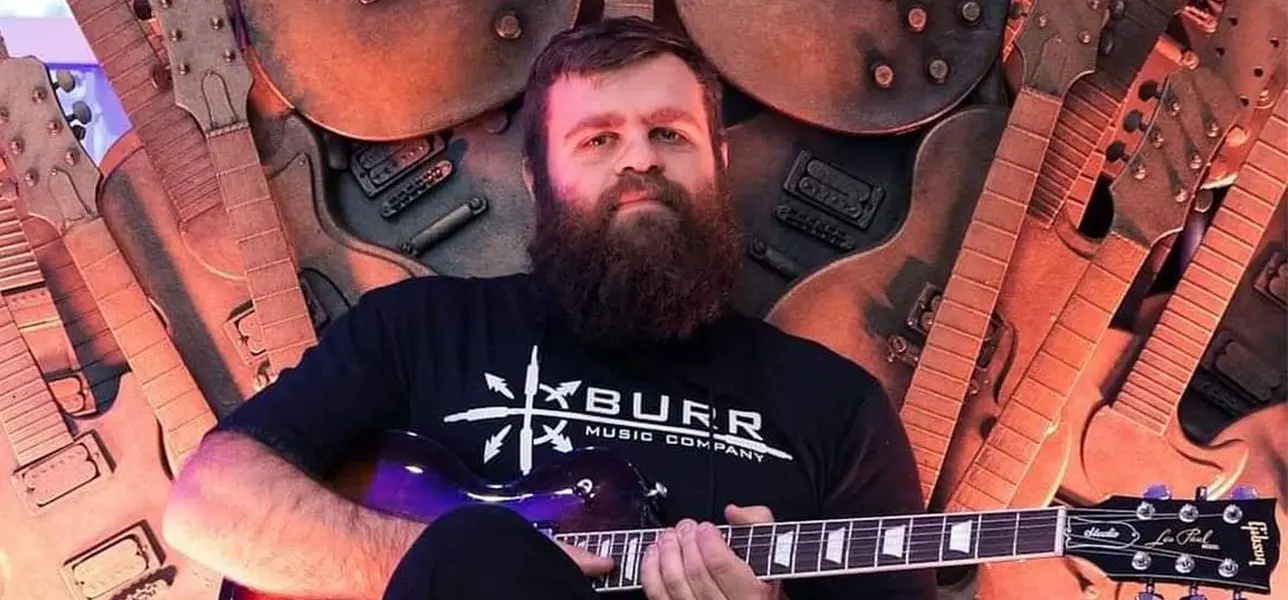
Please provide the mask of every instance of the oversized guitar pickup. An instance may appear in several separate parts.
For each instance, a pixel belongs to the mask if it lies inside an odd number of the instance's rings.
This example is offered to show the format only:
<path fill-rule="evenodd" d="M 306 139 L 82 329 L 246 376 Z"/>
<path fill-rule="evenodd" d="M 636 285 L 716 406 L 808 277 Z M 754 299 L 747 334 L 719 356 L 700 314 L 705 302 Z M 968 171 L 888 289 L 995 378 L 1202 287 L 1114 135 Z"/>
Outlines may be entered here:
<path fill-rule="evenodd" d="M 782 222 L 840 251 L 851 251 L 856 248 L 857 243 L 853 236 L 849 235 L 842 226 L 833 219 L 807 206 L 786 203 L 778 205 L 775 209 L 775 217 Z"/>
<path fill-rule="evenodd" d="M 1282 308 L 1288 309 L 1288 260 L 1282 252 L 1275 252 L 1265 262 L 1254 283 L 1254 288 L 1264 296 Z"/>
<path fill-rule="evenodd" d="M 1288 383 L 1282 370 L 1270 364 L 1228 331 L 1218 332 L 1202 361 L 1202 365 L 1234 384 L 1239 390 L 1256 404 L 1252 409 L 1259 408 L 1283 399 L 1287 391 Z"/>
<path fill-rule="evenodd" d="M 94 431 L 90 431 L 57 451 L 16 471 L 11 477 L 11 482 L 31 514 L 37 514 L 56 502 L 90 486 L 113 472 L 113 468 L 103 444 Z"/>
<path fill-rule="evenodd" d="M 926 284 L 917 300 L 910 309 L 905 320 L 905 324 L 911 332 L 917 334 L 911 339 L 903 335 L 895 334 L 888 337 L 887 342 L 888 350 L 887 359 L 890 363 L 898 360 L 915 368 L 919 359 L 922 344 L 927 339 L 934 324 L 935 316 L 943 297 L 943 289 L 938 286 Z M 987 369 L 999 347 L 1000 341 L 1009 327 L 996 311 L 991 316 L 976 364 L 968 392 L 971 396 L 979 391 L 981 385 L 989 383 Z"/>
<path fill-rule="evenodd" d="M 350 162 L 350 168 L 359 184 L 368 197 L 373 198 L 383 192 L 400 178 L 445 149 L 446 144 L 440 135 L 410 140 L 394 144 L 366 145 L 352 155 Z"/>
<path fill-rule="evenodd" d="M 77 600 L 97 600 L 110 597 L 108 595 L 138 581 L 162 566 L 161 557 L 153 533 L 145 522 L 140 522 L 66 562 L 61 569 L 61 575 Z"/>
<path fill-rule="evenodd" d="M 784 190 L 822 209 L 844 222 L 865 232 L 870 226 L 877 210 L 884 199 L 886 192 L 881 188 L 867 183 L 820 159 L 807 151 L 800 151 L 784 183 Z"/>
<path fill-rule="evenodd" d="M 380 208 L 380 215 L 387 219 L 394 217 L 408 206 L 448 178 L 454 171 L 453 163 L 449 160 L 444 159 L 437 162 L 428 168 L 421 170 L 414 176 L 399 183 L 388 198 L 383 202 Z"/>

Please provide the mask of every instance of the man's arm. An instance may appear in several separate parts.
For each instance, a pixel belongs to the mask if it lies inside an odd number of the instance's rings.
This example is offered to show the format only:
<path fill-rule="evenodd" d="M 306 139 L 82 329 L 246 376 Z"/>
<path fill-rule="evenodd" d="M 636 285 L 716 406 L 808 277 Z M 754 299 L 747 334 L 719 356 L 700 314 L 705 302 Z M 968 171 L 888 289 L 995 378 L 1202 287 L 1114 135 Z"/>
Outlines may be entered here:
<path fill-rule="evenodd" d="M 361 438 L 406 421 L 409 363 L 407 333 L 397 303 L 407 301 L 405 288 L 394 287 L 371 291 L 327 328 L 316 346 L 308 350 L 294 368 L 283 369 L 276 381 L 239 407 L 212 431 L 176 479 L 163 521 L 163 537 L 177 550 L 240 583 L 265 592 L 307 597 L 380 598 L 392 572 L 424 525 L 385 516 L 352 503 L 317 483 L 346 458 Z"/>
<path fill-rule="evenodd" d="M 870 516 L 920 514 L 926 512 L 913 453 L 900 418 L 878 381 L 865 373 L 856 407 L 840 437 L 840 445 L 830 468 L 832 487 L 824 496 L 823 518 L 853 518 Z M 935 600 L 937 593 L 935 572 L 931 568 L 789 581 L 783 588 L 793 600 Z"/>
<path fill-rule="evenodd" d="M 234 432 L 213 432 L 176 481 L 163 523 L 166 540 L 177 550 L 248 588 L 291 597 L 359 598 L 381 599 L 393 572 L 426 525 L 384 515 L 350 502 L 318 483 L 250 437 Z"/>

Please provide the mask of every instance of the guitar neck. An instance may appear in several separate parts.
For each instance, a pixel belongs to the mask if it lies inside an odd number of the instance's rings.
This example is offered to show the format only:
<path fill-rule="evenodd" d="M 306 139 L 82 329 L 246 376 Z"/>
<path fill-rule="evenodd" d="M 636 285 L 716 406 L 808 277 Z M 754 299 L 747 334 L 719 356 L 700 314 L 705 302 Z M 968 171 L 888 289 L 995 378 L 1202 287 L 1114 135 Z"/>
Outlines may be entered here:
<path fill-rule="evenodd" d="M 1015 391 L 1002 409 L 992 430 L 961 479 L 949 500 L 947 510 L 980 510 L 1009 504 L 1046 437 L 1051 433 L 1076 382 L 1103 335 L 1136 274 L 1147 258 L 1149 249 L 1111 231 L 1083 274 L 1053 327 L 1042 343 Z"/>
<path fill-rule="evenodd" d="M 9 443 L 19 467 L 25 466 L 73 442 L 73 437 L 22 333 L 22 322 L 10 305 L 13 296 L 34 290 L 44 290 L 44 279 L 24 233 L 17 209 L 12 198 L 0 193 L 0 263 L 5 267 L 0 273 L 0 429 Z"/>
<path fill-rule="evenodd" d="M 1219 207 L 1156 325 L 1116 398 L 1114 409 L 1146 429 L 1161 435 L 1174 417 L 1183 394 L 1252 259 L 1253 254 L 1288 186 L 1288 104 L 1281 96 L 1274 112 L 1261 131 L 1235 181 Z"/>
<path fill-rule="evenodd" d="M 650 21 L 654 20 L 655 0 L 604 0 L 603 19 L 637 16 Z"/>
<path fill-rule="evenodd" d="M 1060 99 L 1028 88 L 1021 89 L 997 150 L 938 308 L 925 345 L 911 379 L 901 412 L 917 460 L 923 496 L 929 498 L 938 477 L 964 400 L 1015 245 L 1061 105 Z"/>
<path fill-rule="evenodd" d="M 68 5 L 142 143 L 163 187 L 175 210 L 180 227 L 207 211 L 220 205 L 219 192 L 214 169 L 201 132 L 189 114 L 175 104 L 173 93 L 167 83 L 170 72 L 165 68 L 128 3 L 120 0 L 69 0 Z"/>
<path fill-rule="evenodd" d="M 224 202 L 243 261 L 246 279 L 261 334 L 260 339 L 274 374 L 297 364 L 305 350 L 317 343 L 316 333 L 300 283 L 294 254 L 259 160 L 251 130 L 244 124 L 210 135 L 208 142 Z"/>
<path fill-rule="evenodd" d="M 743 559 L 757 577 L 767 579 L 858 574 L 877 571 L 919 569 L 955 565 L 1062 555 L 1066 510 L 1058 507 L 976 513 L 933 514 L 775 523 L 762 525 L 726 525 L 716 526 L 735 555 Z M 556 534 L 555 539 L 613 559 L 616 569 L 592 582 L 600 592 L 640 588 L 639 572 L 645 550 L 658 539 L 662 529 L 640 529 L 620 531 Z"/>

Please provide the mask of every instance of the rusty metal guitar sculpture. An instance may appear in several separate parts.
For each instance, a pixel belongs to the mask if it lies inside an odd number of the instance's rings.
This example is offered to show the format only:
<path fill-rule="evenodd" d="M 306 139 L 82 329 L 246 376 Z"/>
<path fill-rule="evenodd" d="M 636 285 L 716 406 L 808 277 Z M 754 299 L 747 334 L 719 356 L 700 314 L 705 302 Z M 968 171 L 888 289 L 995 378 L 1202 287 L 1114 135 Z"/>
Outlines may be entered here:
<path fill-rule="evenodd" d="M 269 187 L 249 123 L 248 104 L 252 75 L 234 35 L 223 0 L 152 0 L 153 9 L 163 30 L 173 73 L 175 102 L 193 115 L 205 136 L 220 190 L 243 261 L 245 278 L 255 310 L 261 343 L 268 358 L 270 377 L 296 364 L 304 351 L 316 344 L 317 338 L 310 311 L 300 284 L 296 254 Z"/>
<path fill-rule="evenodd" d="M 11 598 L 89 600 L 118 594 L 131 597 L 168 592 L 183 598 L 213 598 L 218 591 L 217 576 L 159 544 L 159 526 L 172 477 L 215 420 L 95 208 L 99 172 L 76 140 L 63 116 L 44 64 L 33 58 L 9 58 L 0 40 L 0 146 L 17 182 L 0 180 L 0 231 L 4 232 L 5 277 L 0 306 L 0 427 L 8 447 L 0 449 L 0 470 L 8 474 L 12 488 L 0 491 L 0 563 L 0 593 Z M 23 306 L 24 298 L 50 295 L 19 218 L 24 212 L 50 223 L 60 234 L 132 371 L 120 377 L 111 406 L 87 411 L 89 418 L 66 419 L 21 331 L 34 326 L 28 313 L 42 306 Z M 43 327 L 62 329 L 63 323 L 46 308 Z"/>
<path fill-rule="evenodd" d="M 1037 2 L 1016 46 L 1024 61 L 1024 84 L 1015 102 L 946 285 L 936 300 L 935 319 L 902 402 L 901 414 L 915 451 L 924 498 L 931 498 L 974 372 L 977 357 L 989 332 L 991 318 L 1064 96 L 1072 84 L 1094 68 L 1096 43 L 1105 13 L 1096 3 Z M 807 278 L 787 294 L 770 313 L 769 320 L 794 333 L 813 339 L 826 333 L 805 329 L 793 322 L 789 305 L 800 302 L 814 310 L 820 298 L 839 289 L 835 279 L 861 277 L 840 271 L 843 260 Z"/>
<path fill-rule="evenodd" d="M 1238 102 L 1217 74 L 1203 68 L 1179 70 L 1158 86 L 1158 104 L 1144 137 L 1147 141 L 1129 162 L 1128 175 L 1118 178 L 1110 188 L 1116 206 L 1111 227 L 1031 364 L 999 415 L 997 423 L 949 499 L 947 510 L 974 510 L 1009 506 L 1048 436 L 1052 434 L 1074 386 L 1151 249 L 1162 237 L 1181 229 L 1201 181 L 1202 170 L 1209 163 L 1237 111 Z"/>
<path fill-rule="evenodd" d="M 59 232 L 130 367 L 138 379 L 162 429 L 167 461 L 172 473 L 177 471 L 215 420 L 201 390 L 197 386 L 163 324 L 155 312 L 97 210 L 96 201 L 101 174 L 73 136 L 56 99 L 43 63 L 30 58 L 5 58 L 0 71 L 0 137 L 9 165 L 21 180 L 19 194 L 29 215 L 47 221 Z"/>

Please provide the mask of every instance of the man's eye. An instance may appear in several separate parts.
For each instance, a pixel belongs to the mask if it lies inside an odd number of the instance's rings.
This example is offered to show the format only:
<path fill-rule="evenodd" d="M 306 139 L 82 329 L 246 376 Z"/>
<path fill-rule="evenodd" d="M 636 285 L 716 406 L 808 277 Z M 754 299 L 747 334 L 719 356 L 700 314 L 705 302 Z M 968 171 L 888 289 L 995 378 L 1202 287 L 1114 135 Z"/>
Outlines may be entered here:
<path fill-rule="evenodd" d="M 598 148 L 610 142 L 611 138 L 610 134 L 599 134 L 589 139 L 582 145 L 589 148 Z"/>
<path fill-rule="evenodd" d="M 681 134 L 673 129 L 663 128 L 654 129 L 654 134 L 660 137 L 663 141 L 670 142 L 678 141 L 684 138 Z"/>

